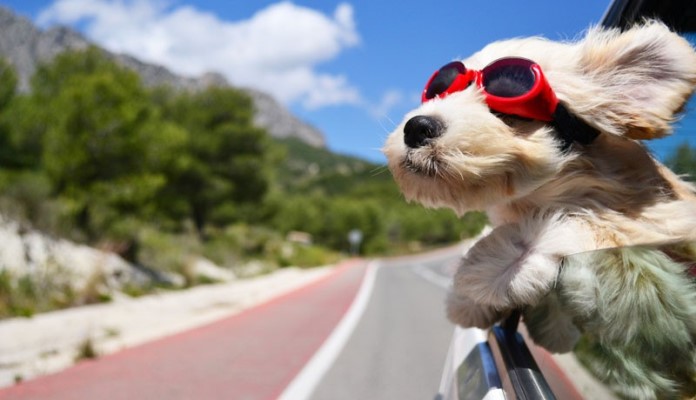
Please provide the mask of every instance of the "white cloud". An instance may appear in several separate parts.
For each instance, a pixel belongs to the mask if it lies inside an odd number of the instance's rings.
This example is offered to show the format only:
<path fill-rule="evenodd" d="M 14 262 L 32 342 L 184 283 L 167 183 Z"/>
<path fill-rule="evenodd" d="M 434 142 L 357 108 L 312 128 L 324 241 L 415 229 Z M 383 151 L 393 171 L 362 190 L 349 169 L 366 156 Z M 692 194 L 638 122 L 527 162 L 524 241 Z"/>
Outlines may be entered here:
<path fill-rule="evenodd" d="M 332 16 L 285 1 L 270 5 L 244 20 L 225 21 L 210 13 L 188 6 L 173 6 L 162 0 L 57 0 L 40 14 L 38 21 L 43 26 L 57 23 L 81 26 L 88 37 L 111 51 L 126 53 L 147 61 L 163 65 L 181 74 L 198 75 L 211 71 L 220 72 L 236 85 L 253 87 L 271 93 L 285 103 L 299 102 L 308 108 L 317 108 L 329 105 L 360 103 L 360 93 L 345 76 L 322 73 L 317 70 L 317 65 L 335 58 L 345 49 L 359 45 L 360 39 L 355 24 L 352 5 L 345 3 L 338 5 Z"/>
<path fill-rule="evenodd" d="M 383 95 L 379 103 L 373 105 L 369 107 L 369 111 L 372 116 L 376 118 L 388 117 L 390 112 L 394 107 L 399 105 L 403 103 L 406 99 L 404 95 L 400 90 L 387 90 Z"/>

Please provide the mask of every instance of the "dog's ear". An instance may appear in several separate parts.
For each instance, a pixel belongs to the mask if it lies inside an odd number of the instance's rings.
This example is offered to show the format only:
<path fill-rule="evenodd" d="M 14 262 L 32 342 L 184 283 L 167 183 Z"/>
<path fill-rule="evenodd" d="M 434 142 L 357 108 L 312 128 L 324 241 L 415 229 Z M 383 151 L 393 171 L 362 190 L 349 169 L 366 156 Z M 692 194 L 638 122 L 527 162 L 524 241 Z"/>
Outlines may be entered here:
<path fill-rule="evenodd" d="M 696 53 L 688 42 L 659 22 L 649 21 L 625 31 L 596 29 L 591 30 L 584 41 L 580 43 L 580 67 L 586 78 L 590 80 L 595 88 L 594 101 L 594 110 L 588 112 L 590 118 L 598 116 L 597 122 L 609 131 L 634 139 L 649 139 L 661 137 L 671 133 L 670 123 L 692 93 L 696 84 Z"/>

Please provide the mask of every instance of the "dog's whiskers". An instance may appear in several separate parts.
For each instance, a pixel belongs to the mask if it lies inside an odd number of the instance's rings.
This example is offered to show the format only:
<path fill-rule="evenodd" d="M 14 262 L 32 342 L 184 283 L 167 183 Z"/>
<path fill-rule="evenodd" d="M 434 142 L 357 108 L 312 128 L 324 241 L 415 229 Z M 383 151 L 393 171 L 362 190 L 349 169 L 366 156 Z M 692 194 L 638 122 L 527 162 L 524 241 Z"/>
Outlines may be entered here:
<path fill-rule="evenodd" d="M 381 118 L 378 118 L 377 121 L 384 132 L 388 135 L 397 125 L 388 115 L 382 115 Z M 390 129 L 386 127 L 382 120 L 385 119 L 392 125 L 392 128 Z"/>
<path fill-rule="evenodd" d="M 402 167 L 413 173 L 430 177 L 434 177 L 441 176 L 442 172 L 441 164 L 437 158 L 431 155 L 427 156 L 418 155 L 411 152 L 408 152 L 405 156 L 402 162 Z"/>
<path fill-rule="evenodd" d="M 373 177 L 377 176 L 386 172 L 388 172 L 388 166 L 384 165 L 380 165 L 370 171 L 370 175 Z"/>

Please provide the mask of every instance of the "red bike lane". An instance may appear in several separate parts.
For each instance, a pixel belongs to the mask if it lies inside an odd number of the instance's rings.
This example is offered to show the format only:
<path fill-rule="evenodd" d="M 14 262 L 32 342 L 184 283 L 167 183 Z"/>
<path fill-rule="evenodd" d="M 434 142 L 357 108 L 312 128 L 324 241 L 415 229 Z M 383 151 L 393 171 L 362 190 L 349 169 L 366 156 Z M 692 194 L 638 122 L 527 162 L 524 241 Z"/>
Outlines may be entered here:
<path fill-rule="evenodd" d="M 129 399 L 224 399 L 255 400 L 276 398 L 300 371 L 327 338 L 349 308 L 365 275 L 366 263 L 360 260 L 352 260 L 340 265 L 325 278 L 232 316 L 198 328 L 135 347 L 94 360 L 81 362 L 67 370 L 0 390 L 0 400 L 40 399 L 65 400 L 97 399 L 102 400 Z"/>

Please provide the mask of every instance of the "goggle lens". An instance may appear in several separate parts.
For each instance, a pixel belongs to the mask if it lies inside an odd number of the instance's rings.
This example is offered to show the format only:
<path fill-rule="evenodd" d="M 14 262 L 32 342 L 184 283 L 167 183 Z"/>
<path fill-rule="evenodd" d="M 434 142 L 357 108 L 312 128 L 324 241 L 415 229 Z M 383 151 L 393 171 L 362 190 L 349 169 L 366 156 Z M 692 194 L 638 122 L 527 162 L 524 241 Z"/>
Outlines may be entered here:
<path fill-rule="evenodd" d="M 460 74 L 464 74 L 466 71 L 465 65 L 460 62 L 452 62 L 439 69 L 431 79 L 427 87 L 424 96 L 428 100 L 447 92 L 453 85 L 453 84 Z"/>
<path fill-rule="evenodd" d="M 536 81 L 536 78 L 531 68 L 533 64 L 530 60 L 515 58 L 507 58 L 495 62 L 483 69 L 482 73 L 483 79 L 483 86 L 486 92 L 492 95 L 506 98 L 519 97 L 529 92 L 533 87 Z"/>

